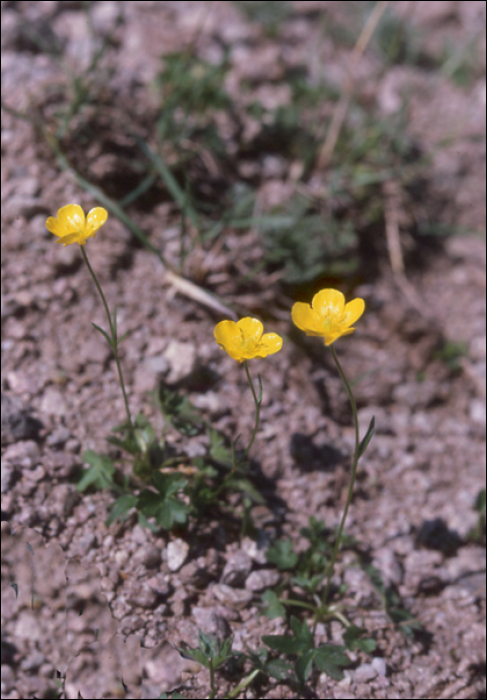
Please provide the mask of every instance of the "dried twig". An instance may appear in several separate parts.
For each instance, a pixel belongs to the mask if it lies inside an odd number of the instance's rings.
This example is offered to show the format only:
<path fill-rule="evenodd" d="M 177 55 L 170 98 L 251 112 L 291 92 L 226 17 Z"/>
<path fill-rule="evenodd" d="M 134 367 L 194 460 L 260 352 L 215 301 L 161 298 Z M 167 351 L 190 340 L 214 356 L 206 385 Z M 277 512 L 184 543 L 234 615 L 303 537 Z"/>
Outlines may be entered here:
<path fill-rule="evenodd" d="M 341 97 L 335 109 L 331 123 L 326 138 L 319 155 L 317 165 L 319 169 L 325 168 L 329 163 L 337 142 L 348 109 L 353 90 L 355 81 L 354 76 L 355 69 L 365 50 L 380 20 L 389 4 L 389 0 L 380 0 L 375 6 L 364 27 L 356 43 L 350 60 L 347 72 L 347 76 Z"/>

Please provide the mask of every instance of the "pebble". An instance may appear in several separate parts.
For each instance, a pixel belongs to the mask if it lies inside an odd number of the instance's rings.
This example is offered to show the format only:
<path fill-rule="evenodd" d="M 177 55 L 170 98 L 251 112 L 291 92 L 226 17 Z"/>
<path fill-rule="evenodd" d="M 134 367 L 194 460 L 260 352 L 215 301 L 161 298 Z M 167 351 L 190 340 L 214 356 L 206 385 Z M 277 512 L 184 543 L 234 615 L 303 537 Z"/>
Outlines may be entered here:
<path fill-rule="evenodd" d="M 148 609 L 152 609 L 156 607 L 158 603 L 158 594 L 153 589 L 146 586 L 138 586 L 128 595 L 127 599 L 130 605 Z"/>
<path fill-rule="evenodd" d="M 155 357 L 148 357 L 138 364 L 134 374 L 134 391 L 138 393 L 144 393 L 153 390 L 156 385 L 158 378 L 166 372 L 167 372 L 169 366 L 166 358 L 161 356 L 157 356 Z"/>
<path fill-rule="evenodd" d="M 30 470 L 36 467 L 40 458 L 40 451 L 37 443 L 31 440 L 27 440 L 17 442 L 7 447 L 2 456 L 1 457 L 15 466 L 20 467 L 25 470 Z"/>
<path fill-rule="evenodd" d="M 2 458 L 1 465 L 1 493 L 4 494 L 8 492 L 13 484 L 16 471 L 14 467 L 8 462 Z"/>
<path fill-rule="evenodd" d="M 238 550 L 233 556 L 231 556 L 225 565 L 221 578 L 221 582 L 228 585 L 236 587 L 240 587 L 245 584 L 245 582 L 252 568 L 252 561 L 249 555 L 242 550 Z"/>
<path fill-rule="evenodd" d="M 267 564 L 266 551 L 269 545 L 265 531 L 259 531 L 258 536 L 259 542 L 249 537 L 245 537 L 242 539 L 241 546 L 242 550 L 254 561 L 258 564 L 263 565 Z"/>
<path fill-rule="evenodd" d="M 255 571 L 250 574 L 245 583 L 245 588 L 250 591 L 256 592 L 276 586 L 279 582 L 280 576 L 279 572 L 268 569 L 262 569 L 264 570 Z"/>
<path fill-rule="evenodd" d="M 385 661 L 382 657 L 374 657 L 371 663 L 372 667 L 376 670 L 378 675 L 382 677 L 386 677 L 387 673 L 387 665 Z"/>
<path fill-rule="evenodd" d="M 123 568 L 127 562 L 129 558 L 129 557 L 128 553 L 124 550 L 117 550 L 114 557 L 116 563 L 119 568 Z"/>
<path fill-rule="evenodd" d="M 212 607 L 209 608 L 197 607 L 192 608 L 192 614 L 199 629 L 206 634 L 215 634 L 222 638 L 228 637 L 231 633 L 230 627 L 225 619 Z"/>
<path fill-rule="evenodd" d="M 361 682 L 366 682 L 374 679 L 378 675 L 378 671 L 371 663 L 366 663 L 361 665 L 355 670 L 354 675 L 354 681 L 358 683 Z"/>
<path fill-rule="evenodd" d="M 142 560 L 145 567 L 148 568 L 154 568 L 158 566 L 161 562 L 161 552 L 160 548 L 151 545 L 144 551 Z"/>
<path fill-rule="evenodd" d="M 480 399 L 474 399 L 470 402 L 469 409 L 469 413 L 471 420 L 478 424 L 485 425 L 487 419 L 486 408 L 486 404 L 484 400 Z"/>
<path fill-rule="evenodd" d="M 17 396 L 1 392 L 1 441 L 2 445 L 11 443 L 18 440 L 33 439 L 37 438 L 39 432 L 42 427 L 41 423 L 29 415 L 29 410 Z"/>
<path fill-rule="evenodd" d="M 188 543 L 181 539 L 174 539 L 167 545 L 167 564 L 170 571 L 174 572 L 179 570 L 185 561 L 189 551 L 189 547 Z"/>
<path fill-rule="evenodd" d="M 222 583 L 223 584 L 217 584 L 212 587 L 212 590 L 216 598 L 222 602 L 231 605 L 244 606 L 249 603 L 253 596 L 253 592 L 242 589 L 237 589 Z"/>
<path fill-rule="evenodd" d="M 59 448 L 64 446 L 71 436 L 71 432 L 67 428 L 63 426 L 58 426 L 55 430 L 47 436 L 46 442 L 50 447 L 54 447 Z"/>
<path fill-rule="evenodd" d="M 63 394 L 55 388 L 51 386 L 46 388 L 40 406 L 40 411 L 43 413 L 60 417 L 65 416 L 68 411 Z"/>
<path fill-rule="evenodd" d="M 166 380 L 169 384 L 177 383 L 189 376 L 193 372 L 196 359 L 196 348 L 192 343 L 182 342 L 173 339 L 168 345 L 164 353 L 163 357 L 168 364 L 169 370 Z"/>

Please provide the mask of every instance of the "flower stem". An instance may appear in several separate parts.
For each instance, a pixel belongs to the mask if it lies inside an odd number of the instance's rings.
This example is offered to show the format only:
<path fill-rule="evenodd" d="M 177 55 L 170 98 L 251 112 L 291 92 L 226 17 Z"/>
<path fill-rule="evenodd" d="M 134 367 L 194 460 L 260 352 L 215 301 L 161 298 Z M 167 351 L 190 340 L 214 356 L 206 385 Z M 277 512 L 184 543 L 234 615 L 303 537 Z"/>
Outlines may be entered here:
<path fill-rule="evenodd" d="M 340 363 L 333 345 L 332 344 L 331 349 L 338 371 L 348 393 L 353 415 L 355 431 L 355 445 L 350 482 L 345 506 L 341 522 L 337 533 L 332 555 L 327 572 L 327 583 L 323 595 L 321 605 L 321 611 L 325 611 L 335 563 L 340 548 L 345 521 L 347 516 L 352 497 L 360 451 L 359 428 L 356 404 L 351 387 L 347 379 Z"/>
<path fill-rule="evenodd" d="M 257 397 L 251 377 L 249 371 L 248 366 L 248 362 L 244 360 L 244 365 L 248 382 L 251 389 L 254 401 L 256 408 L 256 414 L 254 427 L 252 435 L 249 443 L 245 451 L 244 455 L 246 459 L 255 439 L 259 423 L 260 415 L 260 411 L 262 400 L 262 383 L 260 377 L 258 377 L 259 385 L 259 396 Z"/>
<path fill-rule="evenodd" d="M 88 259 L 84 246 L 80 245 L 81 252 L 100 296 L 105 310 L 109 325 L 111 340 L 110 345 L 112 349 L 117 367 L 118 375 L 124 401 L 128 424 L 130 429 L 131 435 L 133 435 L 134 429 L 131 416 L 121 367 L 118 352 L 118 348 L 117 329 L 109 310 L 103 291 L 93 270 Z"/>

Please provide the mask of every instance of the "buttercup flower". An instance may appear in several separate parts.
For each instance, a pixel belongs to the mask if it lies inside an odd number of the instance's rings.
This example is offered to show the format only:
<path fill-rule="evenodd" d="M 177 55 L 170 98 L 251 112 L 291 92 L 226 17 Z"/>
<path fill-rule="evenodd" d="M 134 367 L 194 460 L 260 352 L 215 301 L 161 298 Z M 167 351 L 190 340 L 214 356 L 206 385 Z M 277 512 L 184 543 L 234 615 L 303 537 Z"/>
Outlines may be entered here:
<path fill-rule="evenodd" d="M 282 338 L 278 335 L 274 333 L 268 333 L 263 335 L 263 325 L 258 319 L 250 317 L 245 317 L 236 322 L 229 320 L 224 320 L 217 324 L 214 330 L 214 336 L 217 343 L 234 359 L 240 362 L 257 357 L 263 358 L 280 350 L 282 346 Z"/>
<path fill-rule="evenodd" d="M 355 329 L 351 327 L 363 314 L 365 307 L 364 299 L 357 298 L 345 304 L 345 296 L 339 291 L 334 289 L 324 289 L 314 295 L 311 305 L 300 302 L 295 303 L 292 308 L 292 320 L 296 326 L 310 336 L 319 336 L 324 338 L 325 345 L 330 345 L 340 337 L 353 333 Z"/>
<path fill-rule="evenodd" d="M 59 237 L 56 242 L 60 243 L 64 246 L 74 243 L 78 243 L 83 246 L 88 238 L 95 235 L 98 230 L 106 221 L 108 214 L 104 208 L 98 207 L 91 209 L 86 217 L 81 206 L 74 204 L 68 204 L 58 210 L 57 217 L 49 217 L 46 222 L 46 226 L 49 231 Z"/>

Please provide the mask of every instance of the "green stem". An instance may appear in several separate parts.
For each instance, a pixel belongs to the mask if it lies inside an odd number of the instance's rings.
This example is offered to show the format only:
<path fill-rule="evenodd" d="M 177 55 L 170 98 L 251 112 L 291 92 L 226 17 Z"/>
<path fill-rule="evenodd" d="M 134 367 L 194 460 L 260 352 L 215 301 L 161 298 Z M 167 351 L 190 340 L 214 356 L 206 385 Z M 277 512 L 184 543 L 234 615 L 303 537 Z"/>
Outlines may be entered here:
<path fill-rule="evenodd" d="M 249 443 L 245 451 L 244 455 L 245 459 L 246 459 L 255 439 L 259 423 L 260 415 L 260 411 L 262 400 L 262 383 L 259 375 L 259 397 L 257 397 L 251 377 L 249 371 L 248 366 L 248 362 L 244 360 L 244 365 L 248 382 L 252 392 L 252 394 L 256 408 L 256 415 L 254 427 L 252 435 Z"/>
<path fill-rule="evenodd" d="M 214 699 L 216 694 L 215 683 L 215 676 L 213 664 L 213 661 L 210 657 L 209 662 L 209 666 L 208 666 L 210 674 L 210 689 L 209 700 L 213 700 Z"/>
<path fill-rule="evenodd" d="M 325 610 L 335 564 L 340 547 L 344 527 L 352 497 L 359 457 L 359 449 L 360 445 L 359 436 L 359 428 L 356 404 L 351 387 L 345 375 L 337 356 L 335 349 L 332 344 L 331 349 L 338 371 L 348 393 L 353 415 L 355 431 L 355 447 L 350 481 L 347 498 L 341 522 L 338 530 L 332 555 L 327 572 L 327 581 L 322 600 L 321 611 Z"/>
<path fill-rule="evenodd" d="M 111 338 L 112 340 L 110 344 L 113 352 L 117 368 L 119 380 L 122 391 L 128 423 L 132 435 L 134 430 L 129 407 L 123 376 L 119 359 L 118 350 L 117 330 L 111 316 L 104 294 L 96 276 L 89 262 L 87 254 L 83 245 L 80 245 L 81 252 L 100 296 L 105 310 L 109 325 Z"/>

